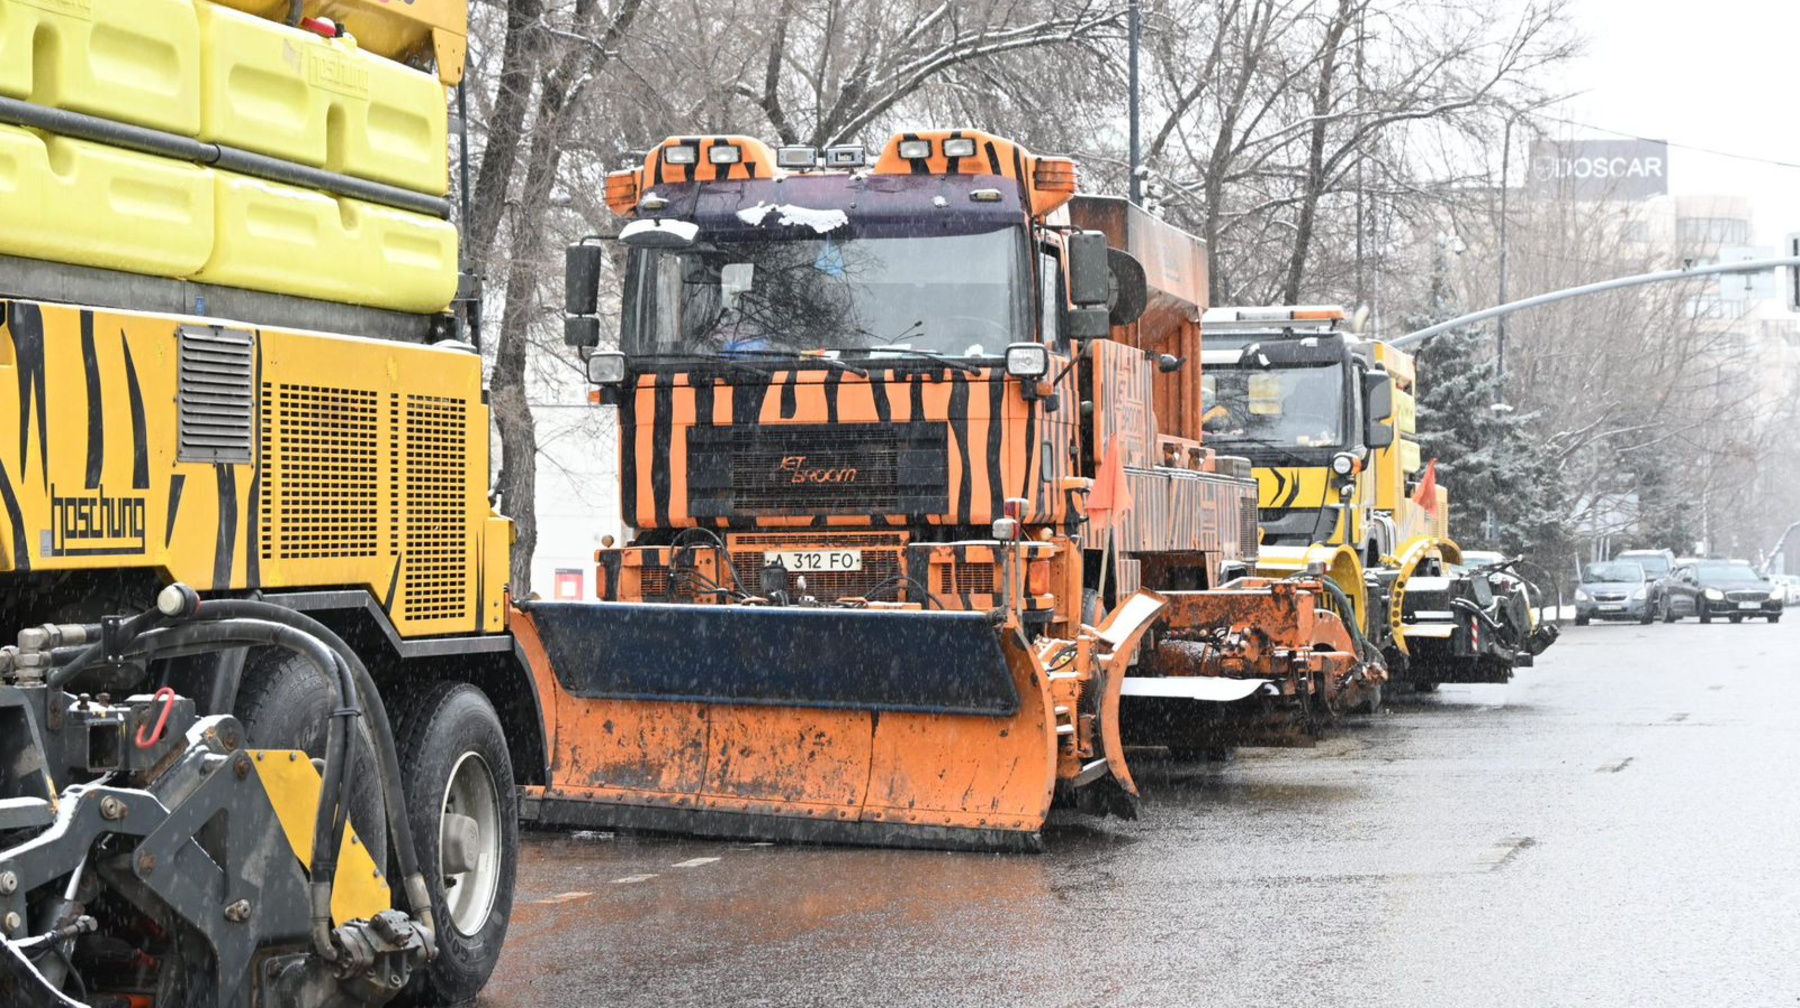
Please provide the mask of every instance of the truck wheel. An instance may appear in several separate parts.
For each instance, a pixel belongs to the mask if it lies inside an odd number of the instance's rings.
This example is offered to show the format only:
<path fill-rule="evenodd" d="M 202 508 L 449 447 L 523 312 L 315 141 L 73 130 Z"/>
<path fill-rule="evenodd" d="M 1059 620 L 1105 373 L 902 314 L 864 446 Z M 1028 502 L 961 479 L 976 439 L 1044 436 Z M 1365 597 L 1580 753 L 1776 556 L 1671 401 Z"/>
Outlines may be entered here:
<path fill-rule="evenodd" d="M 502 727 L 489 699 L 477 688 L 466 683 L 436 682 L 394 700 L 396 745 L 419 863 L 429 888 L 437 927 L 438 957 L 413 978 L 402 997 L 406 1004 L 455 1004 L 475 998 L 497 963 L 510 918 L 518 854 L 517 810 L 511 763 Z"/>
<path fill-rule="evenodd" d="M 324 758 L 335 683 L 306 659 L 285 649 L 259 648 L 252 651 L 246 663 L 233 712 L 245 729 L 247 747 L 259 749 L 299 749 L 315 760 Z M 354 718 L 357 736 L 352 747 L 350 816 L 353 827 L 378 865 L 384 863 L 388 837 L 385 807 L 380 790 L 377 759 L 365 718 Z"/>

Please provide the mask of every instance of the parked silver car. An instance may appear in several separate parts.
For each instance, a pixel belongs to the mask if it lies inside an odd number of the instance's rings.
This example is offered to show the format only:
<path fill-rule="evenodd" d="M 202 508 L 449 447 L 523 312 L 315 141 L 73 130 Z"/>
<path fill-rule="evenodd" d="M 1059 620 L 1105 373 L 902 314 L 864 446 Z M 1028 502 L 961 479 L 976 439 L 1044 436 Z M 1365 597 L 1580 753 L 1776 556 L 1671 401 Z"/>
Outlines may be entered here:
<path fill-rule="evenodd" d="M 1587 625 L 1592 619 L 1613 620 L 1632 620 L 1645 624 L 1652 622 L 1654 611 L 1649 600 L 1650 583 L 1641 565 L 1629 561 L 1604 561 L 1587 565 L 1582 572 L 1581 580 L 1575 591 L 1576 625 Z"/>

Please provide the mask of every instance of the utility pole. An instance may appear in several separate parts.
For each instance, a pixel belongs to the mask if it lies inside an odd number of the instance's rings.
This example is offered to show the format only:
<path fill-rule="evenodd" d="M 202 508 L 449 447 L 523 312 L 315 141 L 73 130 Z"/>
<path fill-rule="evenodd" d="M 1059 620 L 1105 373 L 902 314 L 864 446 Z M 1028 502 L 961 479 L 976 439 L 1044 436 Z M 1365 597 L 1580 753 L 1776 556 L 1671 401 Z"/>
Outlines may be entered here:
<path fill-rule="evenodd" d="M 1128 11 L 1129 141 L 1129 197 L 1131 203 L 1142 206 L 1142 169 L 1140 119 L 1140 57 L 1141 11 L 1140 0 L 1130 0 Z"/>

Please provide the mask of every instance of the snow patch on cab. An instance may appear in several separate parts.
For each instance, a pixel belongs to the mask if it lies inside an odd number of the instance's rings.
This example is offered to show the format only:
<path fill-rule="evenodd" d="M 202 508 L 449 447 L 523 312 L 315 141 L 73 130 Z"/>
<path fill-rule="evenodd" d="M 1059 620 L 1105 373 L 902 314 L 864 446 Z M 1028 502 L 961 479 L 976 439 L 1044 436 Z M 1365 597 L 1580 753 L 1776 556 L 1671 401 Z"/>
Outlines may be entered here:
<path fill-rule="evenodd" d="M 754 227 L 761 226 L 771 213 L 777 214 L 777 223 L 783 226 L 800 226 L 809 227 L 819 234 L 825 234 L 844 226 L 848 223 L 847 215 L 843 210 L 810 208 L 792 204 L 767 204 L 759 202 L 756 206 L 737 211 L 736 216 L 745 223 Z"/>

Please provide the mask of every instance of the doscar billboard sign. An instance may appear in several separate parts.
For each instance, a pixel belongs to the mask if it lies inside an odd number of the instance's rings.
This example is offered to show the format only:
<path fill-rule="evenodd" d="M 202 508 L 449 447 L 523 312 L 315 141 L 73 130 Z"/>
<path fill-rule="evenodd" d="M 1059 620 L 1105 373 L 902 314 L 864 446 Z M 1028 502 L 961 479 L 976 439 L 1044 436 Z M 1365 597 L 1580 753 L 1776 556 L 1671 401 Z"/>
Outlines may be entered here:
<path fill-rule="evenodd" d="M 1537 141 L 1532 148 L 1530 185 L 1537 196 L 1583 200 L 1612 200 L 1635 201 L 1668 193 L 1668 148 L 1666 142 L 1645 140 L 1579 140 L 1575 141 Z"/>

